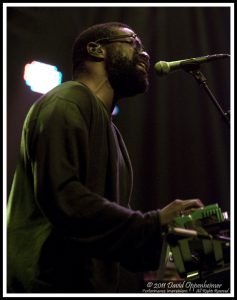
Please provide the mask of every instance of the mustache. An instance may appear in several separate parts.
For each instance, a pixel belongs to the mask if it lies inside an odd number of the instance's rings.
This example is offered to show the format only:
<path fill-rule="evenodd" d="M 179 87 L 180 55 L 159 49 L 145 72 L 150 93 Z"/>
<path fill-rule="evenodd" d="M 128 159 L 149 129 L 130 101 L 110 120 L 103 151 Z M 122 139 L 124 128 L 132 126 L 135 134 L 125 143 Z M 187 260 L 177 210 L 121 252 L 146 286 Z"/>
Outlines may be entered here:
<path fill-rule="evenodd" d="M 150 63 L 149 58 L 148 58 L 145 56 L 139 54 L 135 54 L 134 57 L 134 63 L 135 65 L 139 63 L 144 64 L 145 67 L 147 71 L 149 71 L 150 65 Z"/>

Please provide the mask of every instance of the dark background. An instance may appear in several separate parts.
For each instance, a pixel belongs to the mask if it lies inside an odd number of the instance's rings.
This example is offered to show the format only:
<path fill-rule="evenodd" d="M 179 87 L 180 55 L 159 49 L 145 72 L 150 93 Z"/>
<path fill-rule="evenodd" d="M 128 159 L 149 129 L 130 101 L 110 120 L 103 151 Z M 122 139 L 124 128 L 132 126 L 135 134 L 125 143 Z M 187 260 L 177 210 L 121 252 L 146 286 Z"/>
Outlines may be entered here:
<path fill-rule="evenodd" d="M 19 153 L 20 136 L 24 119 L 29 108 L 40 95 L 31 91 L 23 79 L 24 66 L 34 60 L 56 65 L 63 74 L 63 81 L 71 80 L 71 50 L 74 39 L 84 29 L 94 24 L 111 21 L 118 21 L 128 24 L 138 34 L 151 57 L 150 88 L 146 94 L 124 99 L 119 102 L 120 114 L 113 119 L 124 137 L 132 161 L 134 172 L 134 186 L 132 202 L 133 208 L 145 211 L 161 208 L 174 199 L 200 198 L 205 205 L 218 203 L 223 211 L 230 211 L 230 130 L 205 92 L 197 83 L 193 77 L 184 71 L 176 72 L 162 78 L 156 75 L 153 66 L 159 60 L 169 61 L 220 53 L 230 53 L 230 7 L 139 7 L 138 3 L 136 7 L 89 7 L 7 7 L 7 177 L 8 194 L 11 184 Z M 224 111 L 230 110 L 230 60 L 215 61 L 201 66 L 202 71 L 208 80 L 208 85 L 217 98 Z"/>

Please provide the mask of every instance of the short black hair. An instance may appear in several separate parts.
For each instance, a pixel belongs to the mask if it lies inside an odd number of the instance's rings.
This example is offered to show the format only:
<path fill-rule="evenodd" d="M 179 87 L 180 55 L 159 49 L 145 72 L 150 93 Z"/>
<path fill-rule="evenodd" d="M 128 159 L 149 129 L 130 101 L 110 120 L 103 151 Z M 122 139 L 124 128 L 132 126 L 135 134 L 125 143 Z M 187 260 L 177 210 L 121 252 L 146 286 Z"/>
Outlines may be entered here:
<path fill-rule="evenodd" d="M 108 23 L 103 23 L 94 25 L 82 31 L 76 39 L 73 45 L 72 56 L 72 72 L 73 78 L 75 78 L 79 70 L 81 72 L 83 71 L 84 63 L 85 60 L 88 56 L 87 48 L 86 48 L 88 43 L 91 42 L 95 41 L 102 38 L 109 37 L 113 36 L 116 28 L 128 28 L 132 30 L 131 27 L 126 24 L 118 22 L 106 22 Z"/>

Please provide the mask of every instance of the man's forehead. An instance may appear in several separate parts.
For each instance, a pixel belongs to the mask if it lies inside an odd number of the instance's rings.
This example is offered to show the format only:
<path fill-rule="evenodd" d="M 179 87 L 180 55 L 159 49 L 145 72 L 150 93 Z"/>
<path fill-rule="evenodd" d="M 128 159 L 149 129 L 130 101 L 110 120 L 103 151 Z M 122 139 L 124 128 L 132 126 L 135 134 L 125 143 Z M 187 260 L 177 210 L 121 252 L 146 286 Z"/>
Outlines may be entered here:
<path fill-rule="evenodd" d="M 118 30 L 118 32 L 122 34 L 126 34 L 130 35 L 131 34 L 135 34 L 134 31 L 128 28 L 124 27 L 120 27 Z"/>
<path fill-rule="evenodd" d="M 121 28 L 117 28 L 116 30 L 119 35 L 124 35 L 122 34 L 127 35 L 131 35 L 136 34 L 134 31 L 126 27 L 119 27 Z M 136 39 L 140 41 L 141 42 L 140 38 L 137 36 L 136 35 Z"/>

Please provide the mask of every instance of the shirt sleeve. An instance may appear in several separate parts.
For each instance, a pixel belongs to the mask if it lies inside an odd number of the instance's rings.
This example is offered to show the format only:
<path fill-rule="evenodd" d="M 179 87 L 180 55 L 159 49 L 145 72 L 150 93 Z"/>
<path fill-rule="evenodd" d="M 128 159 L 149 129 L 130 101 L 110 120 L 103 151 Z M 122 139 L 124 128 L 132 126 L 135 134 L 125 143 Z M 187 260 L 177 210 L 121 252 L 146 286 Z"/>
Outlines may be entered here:
<path fill-rule="evenodd" d="M 36 121 L 30 123 L 28 143 L 29 153 L 32 163 L 36 200 L 39 208 L 55 229 L 80 245 L 81 249 L 93 257 L 118 261 L 131 270 L 141 271 L 146 270 L 154 270 L 158 267 L 161 248 L 161 228 L 159 220 L 159 211 L 154 211 L 143 213 L 125 208 L 95 193 L 82 184 L 85 180 L 82 170 L 86 169 L 85 161 L 88 157 L 88 148 L 89 128 L 82 111 L 74 104 L 66 102 L 62 99 L 59 105 L 53 104 L 46 109 L 42 109 Z"/>

